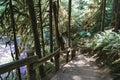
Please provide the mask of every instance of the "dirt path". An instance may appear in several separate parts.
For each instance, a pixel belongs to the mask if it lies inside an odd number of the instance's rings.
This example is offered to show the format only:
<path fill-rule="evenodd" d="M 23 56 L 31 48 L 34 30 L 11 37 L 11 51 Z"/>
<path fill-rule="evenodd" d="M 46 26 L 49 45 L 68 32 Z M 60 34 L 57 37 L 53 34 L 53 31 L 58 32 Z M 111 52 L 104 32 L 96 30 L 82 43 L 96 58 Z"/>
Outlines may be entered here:
<path fill-rule="evenodd" d="M 110 78 L 110 77 L 108 73 L 108 70 L 106 69 L 101 69 L 97 67 L 95 63 L 95 59 L 91 58 L 88 58 L 83 55 L 82 55 L 79 53 L 75 59 L 76 60 L 71 61 L 67 64 L 63 66 L 51 80 L 113 80 L 111 79 Z"/>

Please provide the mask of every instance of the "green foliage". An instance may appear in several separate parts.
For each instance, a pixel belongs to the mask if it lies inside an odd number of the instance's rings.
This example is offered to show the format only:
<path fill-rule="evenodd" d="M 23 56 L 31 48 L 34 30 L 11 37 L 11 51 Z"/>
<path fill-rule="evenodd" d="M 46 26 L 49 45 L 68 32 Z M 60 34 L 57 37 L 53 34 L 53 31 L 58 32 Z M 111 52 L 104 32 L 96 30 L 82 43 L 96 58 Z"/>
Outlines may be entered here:
<path fill-rule="evenodd" d="M 5 10 L 5 6 L 0 6 L 0 17 L 1 15 Z"/>
<path fill-rule="evenodd" d="M 84 31 L 84 30 L 82 31 L 84 23 L 91 21 L 87 26 L 91 27 L 94 31 L 91 31 L 91 32 L 98 31 L 100 26 L 100 21 L 95 20 L 101 17 L 99 16 L 97 11 L 100 5 L 100 0 L 77 0 L 79 1 L 73 0 L 72 3 L 72 21 L 71 19 L 72 32 L 71 30 L 72 35 L 76 33 L 77 32 L 73 30 L 77 30 L 80 35 L 85 36 L 87 35 L 83 33 Z M 35 46 L 33 44 L 33 37 L 32 33 L 31 24 L 28 12 L 28 6 L 27 8 L 25 0 L 13 0 L 14 12 L 15 17 L 15 21 L 17 29 L 16 34 L 17 32 L 17 36 L 21 36 L 22 45 L 26 45 L 24 44 L 28 43 L 33 45 L 31 47 Z M 59 21 L 59 27 L 60 33 L 65 31 L 66 29 L 67 31 L 68 21 L 68 12 L 67 14 L 68 8 L 68 0 L 61 0 L 60 3 Z M 4 5 L 0 5 L 0 15 L 1 15 L 5 12 L 4 16 L 2 16 L 1 20 L 3 24 L 0 25 L 0 30 L 1 34 L 4 30 L 5 34 L 8 32 L 11 34 L 9 35 L 11 38 L 12 34 L 12 30 L 10 26 L 10 19 L 9 14 L 10 16 L 9 10 L 9 6 L 6 7 L 7 4 L 5 3 Z M 49 20 L 48 13 L 46 12 L 49 8 L 48 0 L 43 0 L 42 3 L 42 10 L 43 16 L 42 14 L 43 22 L 43 26 L 45 30 L 49 32 Z M 41 33 L 40 29 L 39 14 L 39 9 L 37 3 L 38 5 L 38 0 L 35 0 L 34 2 L 36 11 L 38 27 L 38 32 Z M 107 10 L 109 10 L 109 13 L 111 13 L 111 5 L 110 1 L 108 1 Z M 46 36 L 44 36 L 46 44 L 46 46 L 49 39 L 49 35 L 48 33 L 46 38 Z M 108 19 L 107 17 L 106 22 L 106 26 L 108 22 L 108 20 L 110 23 L 110 18 Z M 5 0 L 1 0 L 0 3 L 1 3 Z M 97 13 L 97 14 L 94 17 L 94 13 Z M 46 33 L 44 30 L 44 34 L 46 35 Z M 90 29 L 91 28 L 86 28 L 89 29 L 90 32 Z M 95 18 L 97 15 L 97 18 L 95 19 Z M 92 28 L 95 27 L 95 29 Z M 24 36 L 28 35 L 27 36 L 27 37 Z M 99 23 L 96 23 L 97 22 Z M 54 24 L 53 25 L 54 27 Z"/>
<path fill-rule="evenodd" d="M 104 32 L 99 33 L 95 35 L 94 36 L 90 41 L 85 44 L 86 47 L 90 47 L 94 49 L 95 50 L 100 50 L 106 53 L 107 54 L 119 53 L 120 51 L 120 33 L 113 32 L 112 29 L 111 30 L 107 30 Z"/>

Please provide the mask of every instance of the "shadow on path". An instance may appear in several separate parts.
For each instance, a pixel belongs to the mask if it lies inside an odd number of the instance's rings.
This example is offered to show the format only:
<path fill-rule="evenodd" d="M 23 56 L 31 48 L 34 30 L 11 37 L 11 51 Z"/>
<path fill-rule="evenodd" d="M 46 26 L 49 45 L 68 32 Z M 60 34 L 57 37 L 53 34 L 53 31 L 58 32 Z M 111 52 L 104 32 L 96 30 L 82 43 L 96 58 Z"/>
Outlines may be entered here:
<path fill-rule="evenodd" d="M 71 61 L 67 64 L 62 67 L 51 80 L 112 80 L 109 75 L 109 72 L 108 71 L 104 69 L 104 70 L 97 67 L 95 63 L 95 59 L 91 58 L 87 58 L 86 56 L 82 55 L 79 53 L 76 58 L 76 59 Z"/>

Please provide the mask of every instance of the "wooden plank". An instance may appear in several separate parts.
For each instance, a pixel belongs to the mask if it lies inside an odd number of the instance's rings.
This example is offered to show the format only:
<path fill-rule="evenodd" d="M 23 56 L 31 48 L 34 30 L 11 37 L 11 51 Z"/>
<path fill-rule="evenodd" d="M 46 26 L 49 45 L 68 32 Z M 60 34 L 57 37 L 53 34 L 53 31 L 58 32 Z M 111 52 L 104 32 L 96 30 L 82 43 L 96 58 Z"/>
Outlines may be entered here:
<path fill-rule="evenodd" d="M 20 67 L 26 65 L 30 64 L 38 60 L 38 56 L 31 56 L 31 57 L 21 60 L 13 62 L 8 63 L 6 64 L 0 65 L 0 74 L 2 74 L 6 72 L 8 72 L 12 70 Z"/>
<path fill-rule="evenodd" d="M 34 63 L 34 69 L 35 69 L 44 63 L 48 60 L 49 60 L 56 55 L 59 54 L 59 50 L 61 49 L 57 49 L 56 51 L 49 55 L 41 59 L 40 59 Z"/>

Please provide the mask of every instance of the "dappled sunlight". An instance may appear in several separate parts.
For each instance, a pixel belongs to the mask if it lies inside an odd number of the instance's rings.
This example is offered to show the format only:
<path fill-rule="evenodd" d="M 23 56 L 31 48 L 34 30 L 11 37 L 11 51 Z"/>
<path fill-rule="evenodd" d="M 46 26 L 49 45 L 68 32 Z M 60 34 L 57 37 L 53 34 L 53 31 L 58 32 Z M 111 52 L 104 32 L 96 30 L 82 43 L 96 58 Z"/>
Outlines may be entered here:
<path fill-rule="evenodd" d="M 8 41 L 6 40 L 2 41 L 0 41 L 0 65 L 6 64 L 12 62 L 13 62 L 13 58 L 15 59 L 15 56 L 14 51 L 15 53 L 14 47 L 14 43 L 12 41 L 8 44 L 7 45 L 5 41 Z M 4 80 L 8 75 L 10 78 L 12 80 L 11 78 L 14 76 L 15 78 L 16 74 L 15 76 L 16 70 L 12 70 L 12 71 L 9 72 L 11 73 L 7 72 L 3 74 L 1 74 L 1 76 Z M 23 78 L 24 78 L 26 74 L 26 66 L 22 66 L 21 68 L 20 66 L 21 76 Z M 26 58 L 26 54 L 25 56 L 26 52 L 24 49 L 23 52 L 20 54 L 19 58 L 20 60 Z M 11 56 L 13 55 L 14 57 Z M 9 76 L 9 75 L 10 75 L 11 76 Z M 0 78 L 0 80 L 1 80 L 1 79 Z"/>
<path fill-rule="evenodd" d="M 13 60 L 13 59 L 11 55 L 11 52 L 9 47 L 5 47 L 5 45 L 2 45 L 2 48 L 0 50 L 0 65 L 14 61 Z"/>
<path fill-rule="evenodd" d="M 83 79 L 79 76 L 75 75 L 74 77 L 73 75 L 73 80 L 81 80 Z"/>
<path fill-rule="evenodd" d="M 111 80 L 111 76 L 116 80 L 120 79 L 120 21 L 120 0 L 0 0 L 0 80 L 27 80 L 50 80 L 53 76 L 52 80 Z M 55 72 L 55 77 L 54 75 Z"/>
<path fill-rule="evenodd" d="M 94 61 L 95 59 L 91 57 L 89 59 L 88 57 L 83 55 L 79 53 L 79 55 L 78 53 L 76 59 L 69 62 L 67 63 L 69 64 L 64 65 L 61 69 L 51 80 L 109 80 L 106 76 L 108 75 L 107 71 L 105 71 L 99 68 L 98 67 L 95 63 Z"/>

